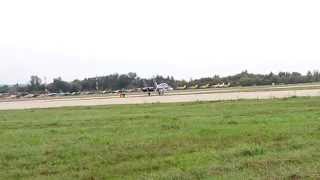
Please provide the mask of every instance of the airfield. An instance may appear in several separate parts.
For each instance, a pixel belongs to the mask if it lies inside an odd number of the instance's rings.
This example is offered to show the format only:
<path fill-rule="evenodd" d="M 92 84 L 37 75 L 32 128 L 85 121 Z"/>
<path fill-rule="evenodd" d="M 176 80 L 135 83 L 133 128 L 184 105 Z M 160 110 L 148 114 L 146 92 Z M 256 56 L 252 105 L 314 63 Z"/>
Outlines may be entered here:
<path fill-rule="evenodd" d="M 129 93 L 125 99 L 116 94 L 104 95 L 53 97 L 40 98 L 0 99 L 0 179 L 72 179 L 127 179 L 131 180 L 142 179 L 179 179 L 183 180 L 200 179 L 320 179 L 320 133 L 320 84 L 305 84 L 298 85 L 251 87 L 240 87 L 220 89 L 199 89 L 172 91 L 162 96 L 148 96 L 142 93 Z"/>
<path fill-rule="evenodd" d="M 320 119 L 320 97 L 298 97 L 280 99 L 179 103 L 165 103 L 130 105 L 96 106 L 58 108 L 23 110 L 0 110 L 0 179 L 25 179 L 29 180 L 56 179 L 113 179 L 118 180 L 127 179 L 131 180 L 150 179 L 154 180 L 175 179 L 187 180 L 198 179 L 320 179 L 320 143 L 319 139 Z"/>
<path fill-rule="evenodd" d="M 144 93 L 128 93 L 125 98 L 120 98 L 118 94 L 85 96 L 71 97 L 53 97 L 28 99 L 10 100 L 4 99 L 0 100 L 0 110 L 26 109 L 41 108 L 67 107 L 74 106 L 89 106 L 104 105 L 127 104 L 139 104 L 162 103 L 192 102 L 197 101 L 221 101 L 228 100 L 251 99 L 272 99 L 277 98 L 300 97 L 307 97 L 320 96 L 320 84 L 299 84 L 297 85 L 267 86 L 247 87 L 240 87 L 217 89 L 209 88 L 211 89 L 200 89 L 178 90 L 171 91 L 162 96 L 157 96 L 154 92 L 151 97 Z"/>

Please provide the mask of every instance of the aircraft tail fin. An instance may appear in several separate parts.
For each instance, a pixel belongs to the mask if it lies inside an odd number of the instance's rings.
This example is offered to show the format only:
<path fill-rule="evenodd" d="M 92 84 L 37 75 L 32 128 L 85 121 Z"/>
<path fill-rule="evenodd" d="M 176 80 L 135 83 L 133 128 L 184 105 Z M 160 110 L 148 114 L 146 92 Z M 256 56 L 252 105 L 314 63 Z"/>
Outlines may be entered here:
<path fill-rule="evenodd" d="M 153 81 L 156 88 L 158 87 L 158 85 L 157 83 L 154 79 Z"/>

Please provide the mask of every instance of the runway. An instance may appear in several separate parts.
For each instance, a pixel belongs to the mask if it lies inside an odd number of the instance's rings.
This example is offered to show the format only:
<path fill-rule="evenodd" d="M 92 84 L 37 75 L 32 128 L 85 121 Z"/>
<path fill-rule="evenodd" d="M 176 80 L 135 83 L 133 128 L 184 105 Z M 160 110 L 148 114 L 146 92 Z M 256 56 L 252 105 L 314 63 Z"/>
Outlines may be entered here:
<path fill-rule="evenodd" d="M 224 91 L 219 90 L 215 91 L 199 91 L 185 92 L 181 91 L 168 94 L 164 96 L 150 96 L 135 94 L 130 95 L 125 98 L 120 98 L 117 96 L 84 97 L 71 98 L 49 99 L 36 99 L 17 101 L 4 101 L 0 102 L 0 110 L 28 109 L 39 108 L 69 107 L 72 106 L 88 106 L 103 105 L 126 104 L 134 104 L 157 103 L 191 102 L 196 101 L 218 101 L 227 100 L 250 99 L 262 99 L 283 98 L 295 96 L 299 97 L 308 96 L 312 97 L 315 96 L 320 96 L 320 88 L 308 89 L 292 89 L 284 88 L 282 89 L 256 90 L 254 89 L 242 91 L 237 92 L 237 90 Z"/>

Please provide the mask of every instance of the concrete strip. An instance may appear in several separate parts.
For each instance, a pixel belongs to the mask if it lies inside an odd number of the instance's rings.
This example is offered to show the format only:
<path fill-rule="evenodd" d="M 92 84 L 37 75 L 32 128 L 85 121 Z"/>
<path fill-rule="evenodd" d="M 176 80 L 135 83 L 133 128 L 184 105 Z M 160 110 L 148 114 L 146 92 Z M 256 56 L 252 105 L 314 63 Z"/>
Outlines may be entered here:
<path fill-rule="evenodd" d="M 249 99 L 263 99 L 280 98 L 284 98 L 294 96 L 320 96 L 320 89 L 313 89 L 309 90 L 296 90 L 274 91 L 243 92 L 233 92 L 206 94 L 193 94 L 181 95 L 159 96 L 153 96 L 149 97 L 145 96 L 122 98 L 117 97 L 113 98 L 86 99 L 79 99 L 57 100 L 38 100 L 22 101 L 4 102 L 0 102 L 0 110 L 24 109 L 41 108 L 65 107 L 72 106 L 87 106 L 102 105 L 125 104 L 133 104 L 156 103 L 165 103 L 182 102 L 205 101 L 217 101 L 226 100 Z"/>

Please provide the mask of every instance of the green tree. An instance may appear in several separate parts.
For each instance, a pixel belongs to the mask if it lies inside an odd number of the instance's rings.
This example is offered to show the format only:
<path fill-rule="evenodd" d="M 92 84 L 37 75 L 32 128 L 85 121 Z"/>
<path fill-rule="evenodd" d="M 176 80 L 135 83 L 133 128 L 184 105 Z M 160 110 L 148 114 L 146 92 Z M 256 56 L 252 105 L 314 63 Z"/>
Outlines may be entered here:
<path fill-rule="evenodd" d="M 64 92 L 70 92 L 71 88 L 71 86 L 68 82 L 64 81 L 59 77 L 60 78 L 56 78 L 52 81 L 54 82 L 48 85 L 48 90 L 51 92 L 57 92 L 55 93 Z"/>
<path fill-rule="evenodd" d="M 42 85 L 42 81 L 41 78 L 37 77 L 39 76 L 34 75 L 30 77 L 30 83 L 28 87 L 29 91 L 30 92 L 34 92 L 43 91 L 44 89 L 44 85 Z"/>
<path fill-rule="evenodd" d="M 5 85 L 1 86 L 0 87 L 0 93 L 8 93 L 9 89 L 9 86 Z"/>

